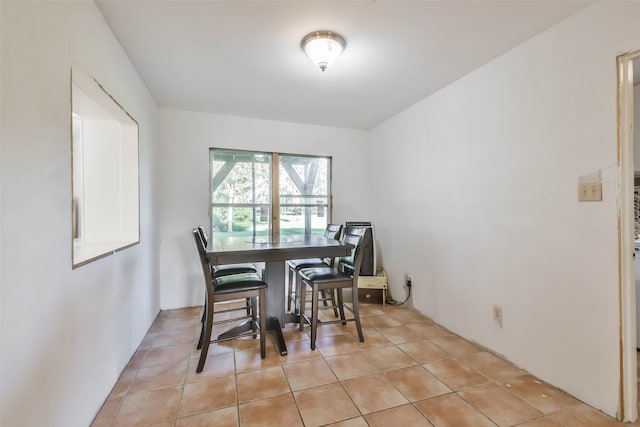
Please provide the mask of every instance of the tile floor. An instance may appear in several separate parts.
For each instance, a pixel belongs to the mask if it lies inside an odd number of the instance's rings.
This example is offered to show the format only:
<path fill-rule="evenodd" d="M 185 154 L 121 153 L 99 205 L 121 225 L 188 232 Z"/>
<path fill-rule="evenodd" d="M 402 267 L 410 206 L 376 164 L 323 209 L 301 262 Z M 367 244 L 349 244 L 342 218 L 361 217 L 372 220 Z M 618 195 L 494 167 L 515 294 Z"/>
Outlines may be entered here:
<path fill-rule="evenodd" d="M 320 327 L 316 351 L 310 351 L 308 329 L 299 333 L 293 324 L 284 330 L 289 356 L 279 356 L 269 335 L 266 359 L 260 360 L 258 339 L 244 338 L 211 345 L 204 371 L 196 375 L 195 368 L 199 352 L 196 348 L 201 308 L 164 311 L 160 313 L 98 414 L 91 427 L 154 427 L 301 426 L 370 427 L 393 426 L 411 427 L 428 426 L 475 427 L 494 426 L 552 427 L 561 426 L 624 426 L 610 418 L 406 308 L 361 304 L 361 312 L 365 341 L 359 344 L 353 323 Z"/>

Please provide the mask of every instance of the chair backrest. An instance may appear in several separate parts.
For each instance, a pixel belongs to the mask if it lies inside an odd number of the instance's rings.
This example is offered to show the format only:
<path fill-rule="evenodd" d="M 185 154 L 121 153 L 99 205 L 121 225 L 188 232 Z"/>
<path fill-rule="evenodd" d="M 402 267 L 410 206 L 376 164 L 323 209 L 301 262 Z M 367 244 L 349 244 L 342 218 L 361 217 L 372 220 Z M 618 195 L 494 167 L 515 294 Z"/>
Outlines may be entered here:
<path fill-rule="evenodd" d="M 364 252 L 370 251 L 372 243 L 371 232 L 371 227 L 353 226 L 346 226 L 344 229 L 344 235 L 352 235 L 361 237 L 359 244 L 361 248 L 360 252 L 363 252 L 362 257 L 364 260 Z M 339 259 L 338 268 L 343 271 L 351 274 L 356 267 L 355 264 L 355 257 L 353 253 L 351 256 L 346 257 L 342 257 Z M 358 269 L 358 274 L 360 274 L 363 260 L 362 259 Z"/>
<path fill-rule="evenodd" d="M 197 227 L 192 230 L 192 232 L 200 259 L 203 271 L 205 282 L 205 287 L 208 300 L 212 300 L 210 298 L 209 292 L 213 292 L 213 284 L 211 268 L 209 260 L 206 254 L 206 247 L 203 241 L 200 233 Z"/>
<path fill-rule="evenodd" d="M 343 226 L 340 224 L 328 224 L 326 228 L 324 233 L 324 237 L 328 239 L 340 240 Z M 335 264 L 335 257 L 325 257 L 325 261 L 329 266 L 333 267 Z"/>
<path fill-rule="evenodd" d="M 352 274 L 354 282 L 356 284 L 360 273 L 360 269 L 364 253 L 363 248 L 363 236 L 360 234 L 355 234 L 346 229 L 341 242 L 354 245 L 354 249 L 352 249 L 350 256 L 341 257 L 338 269 L 342 269 L 346 273 Z"/>
<path fill-rule="evenodd" d="M 342 225 L 340 224 L 328 224 L 325 230 L 324 237 L 327 238 L 335 240 L 339 240 L 341 235 L 342 229 Z"/>
<path fill-rule="evenodd" d="M 198 225 L 196 228 L 204 245 L 205 249 L 208 243 L 208 236 L 203 226 L 202 225 Z"/>

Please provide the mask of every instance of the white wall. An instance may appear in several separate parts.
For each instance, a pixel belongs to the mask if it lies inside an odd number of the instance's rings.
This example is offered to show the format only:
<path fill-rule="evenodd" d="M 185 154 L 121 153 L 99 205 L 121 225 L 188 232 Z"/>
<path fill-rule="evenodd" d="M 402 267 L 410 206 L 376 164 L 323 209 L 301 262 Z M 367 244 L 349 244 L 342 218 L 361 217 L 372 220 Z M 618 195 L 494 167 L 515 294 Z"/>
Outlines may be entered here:
<path fill-rule="evenodd" d="M 636 172 L 640 172 L 640 82 L 634 82 L 633 94 L 634 100 L 634 165 L 634 169 Z M 635 59 L 633 64 L 634 70 L 638 67 L 640 67 L 640 60 Z"/>
<path fill-rule="evenodd" d="M 47 426 L 86 427 L 90 423 L 158 312 L 159 300 L 157 282 L 155 175 L 155 157 L 157 130 L 157 106 L 93 2 L 19 2 L 1 1 L 1 25 L 1 106 L 3 117 L 1 159 L 2 240 L 1 245 L 1 290 L 2 394 L 0 426 Z M 140 145 L 141 243 L 132 247 L 74 270 L 71 266 L 71 200 L 70 71 L 77 64 L 100 82 L 140 124 Z"/>
<path fill-rule="evenodd" d="M 376 170 L 393 169 L 394 173 L 372 175 L 372 194 L 384 194 L 385 198 L 372 198 L 372 210 L 394 296 L 401 295 L 402 272 L 414 274 L 413 303 L 416 309 L 459 334 L 497 351 L 522 367 L 609 414 L 616 415 L 619 383 L 619 349 L 616 202 L 616 55 L 640 48 L 640 2 L 597 3 L 381 124 L 371 132 L 373 148 L 372 165 Z M 601 170 L 604 198 L 602 202 L 577 203 L 578 176 Z M 492 320 L 492 304 L 503 306 L 503 330 Z"/>
<path fill-rule="evenodd" d="M 368 220 L 368 181 L 370 148 L 367 142 L 367 133 L 362 131 L 208 114 L 169 109 L 160 109 L 161 152 L 160 157 L 160 213 L 161 229 L 160 258 L 161 309 L 201 305 L 204 298 L 201 269 L 198 265 L 193 239 L 190 232 L 195 225 L 202 224 L 208 227 L 209 187 L 209 148 L 213 147 L 329 156 L 333 156 L 333 221 L 342 223 L 347 220 Z"/>

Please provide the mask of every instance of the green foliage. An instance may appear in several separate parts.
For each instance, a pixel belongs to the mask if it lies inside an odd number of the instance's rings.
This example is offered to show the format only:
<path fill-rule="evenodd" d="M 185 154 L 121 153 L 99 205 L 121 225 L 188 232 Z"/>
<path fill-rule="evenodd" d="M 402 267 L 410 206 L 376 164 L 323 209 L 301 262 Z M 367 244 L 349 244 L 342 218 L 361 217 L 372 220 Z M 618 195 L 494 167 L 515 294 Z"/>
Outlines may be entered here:
<path fill-rule="evenodd" d="M 234 208 L 232 214 L 232 231 L 242 231 L 251 230 L 253 217 L 252 212 L 252 208 Z M 227 232 L 231 231 L 229 228 L 228 220 L 229 208 L 216 208 L 213 213 L 213 221 L 214 231 Z"/>

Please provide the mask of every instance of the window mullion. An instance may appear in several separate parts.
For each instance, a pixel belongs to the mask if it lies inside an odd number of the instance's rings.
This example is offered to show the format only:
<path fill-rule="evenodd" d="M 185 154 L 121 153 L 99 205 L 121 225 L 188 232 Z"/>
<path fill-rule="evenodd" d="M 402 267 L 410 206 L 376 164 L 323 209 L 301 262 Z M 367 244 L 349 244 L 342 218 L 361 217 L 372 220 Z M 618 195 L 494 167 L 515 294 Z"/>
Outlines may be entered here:
<path fill-rule="evenodd" d="M 272 192 L 272 199 L 271 203 L 272 207 L 272 238 L 275 240 L 279 239 L 280 233 L 280 205 L 279 182 L 279 153 L 272 153 Z"/>

